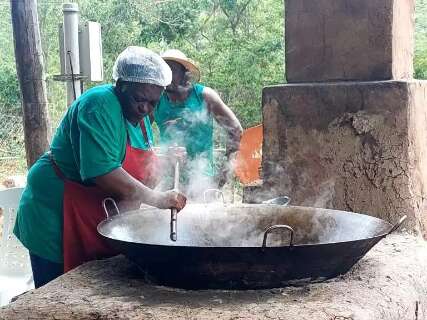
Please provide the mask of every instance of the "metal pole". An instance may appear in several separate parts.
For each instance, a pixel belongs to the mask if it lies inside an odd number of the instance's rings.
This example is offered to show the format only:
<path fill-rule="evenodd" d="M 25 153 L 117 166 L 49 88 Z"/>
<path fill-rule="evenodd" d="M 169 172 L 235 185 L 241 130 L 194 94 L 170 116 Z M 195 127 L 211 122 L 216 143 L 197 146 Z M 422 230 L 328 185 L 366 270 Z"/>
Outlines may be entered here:
<path fill-rule="evenodd" d="M 173 208 L 171 210 L 170 233 L 170 239 L 173 241 L 177 241 L 177 209 Z M 179 162 L 180 161 L 176 160 L 175 170 L 174 181 L 174 190 L 177 191 L 179 186 Z"/>
<path fill-rule="evenodd" d="M 79 76 L 80 74 L 79 47 L 78 36 L 79 14 L 78 3 L 63 3 L 64 23 L 64 44 L 65 74 L 71 76 Z M 71 79 L 67 81 L 67 102 L 68 106 L 81 95 L 81 89 L 80 80 Z"/>

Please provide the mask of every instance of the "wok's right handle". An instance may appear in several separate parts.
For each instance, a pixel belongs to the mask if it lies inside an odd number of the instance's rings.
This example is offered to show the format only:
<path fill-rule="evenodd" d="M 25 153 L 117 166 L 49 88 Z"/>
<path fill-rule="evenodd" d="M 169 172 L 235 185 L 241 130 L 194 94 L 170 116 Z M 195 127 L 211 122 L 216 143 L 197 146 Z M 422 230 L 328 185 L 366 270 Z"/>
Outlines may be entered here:
<path fill-rule="evenodd" d="M 114 208 L 115 212 L 115 213 L 111 215 L 112 216 L 120 214 L 120 212 L 116 203 L 115 200 L 109 197 L 108 197 L 104 199 L 103 198 L 102 205 L 107 218 L 108 219 L 110 218 L 110 215 L 107 208 L 107 203 L 110 202 L 111 202 Z"/>
<path fill-rule="evenodd" d="M 293 242 L 294 232 L 293 228 L 287 225 L 274 225 L 269 227 L 265 230 L 264 234 L 262 246 L 263 250 L 266 247 L 267 243 L 267 238 L 268 234 L 275 230 L 280 229 L 285 229 L 289 231 L 290 233 L 290 238 L 289 247 L 291 247 L 293 246 Z"/>
<path fill-rule="evenodd" d="M 407 218 L 407 215 L 405 215 L 400 218 L 400 219 L 392 228 L 387 234 L 388 235 L 392 233 L 398 229 Z"/>

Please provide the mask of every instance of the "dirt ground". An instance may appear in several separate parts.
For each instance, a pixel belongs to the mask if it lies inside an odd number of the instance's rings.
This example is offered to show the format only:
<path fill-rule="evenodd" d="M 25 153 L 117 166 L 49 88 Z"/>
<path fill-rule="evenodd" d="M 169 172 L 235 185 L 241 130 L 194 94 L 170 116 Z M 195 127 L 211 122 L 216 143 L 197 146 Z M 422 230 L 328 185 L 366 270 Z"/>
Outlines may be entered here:
<path fill-rule="evenodd" d="M 149 285 L 132 275 L 135 267 L 122 256 L 115 257 L 107 260 L 90 262 L 57 279 L 44 287 L 21 296 L 17 301 L 0 310 L 0 318 L 5 320 L 22 319 L 204 319 L 208 320 L 237 319 L 358 320 L 420 320 L 427 319 L 427 243 L 421 239 L 406 235 L 392 235 L 380 242 L 345 275 L 322 283 L 312 284 L 304 286 L 252 291 L 189 291 Z"/>

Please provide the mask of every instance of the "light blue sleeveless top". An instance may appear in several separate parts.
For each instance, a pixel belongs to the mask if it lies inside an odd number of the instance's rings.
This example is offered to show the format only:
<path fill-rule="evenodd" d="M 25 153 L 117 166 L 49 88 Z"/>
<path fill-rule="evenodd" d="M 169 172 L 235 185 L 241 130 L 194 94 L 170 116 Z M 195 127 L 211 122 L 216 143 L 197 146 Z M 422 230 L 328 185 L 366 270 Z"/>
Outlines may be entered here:
<path fill-rule="evenodd" d="M 189 160 L 205 158 L 206 165 L 202 172 L 208 176 L 214 176 L 213 161 L 213 117 L 208 111 L 206 103 L 203 97 L 204 86 L 200 84 L 194 84 L 191 92 L 185 101 L 177 103 L 170 101 L 166 93 L 162 95 L 154 113 L 155 120 L 159 128 L 161 145 L 166 147 L 175 144 L 186 147 L 187 151 L 187 156 Z M 167 124 L 171 120 L 177 120 L 172 124 Z"/>

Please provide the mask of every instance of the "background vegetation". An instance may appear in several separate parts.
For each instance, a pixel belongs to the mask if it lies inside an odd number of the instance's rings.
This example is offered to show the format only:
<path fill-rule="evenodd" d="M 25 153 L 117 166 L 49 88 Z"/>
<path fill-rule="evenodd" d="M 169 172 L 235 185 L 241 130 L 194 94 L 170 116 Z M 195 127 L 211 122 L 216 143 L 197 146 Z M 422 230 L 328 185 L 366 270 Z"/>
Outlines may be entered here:
<path fill-rule="evenodd" d="M 202 71 L 202 78 L 201 82 L 219 91 L 224 101 L 234 110 L 245 128 L 259 123 L 261 119 L 261 91 L 264 86 L 285 82 L 284 58 L 284 0 L 78 0 L 81 13 L 81 20 L 92 20 L 102 24 L 105 82 L 111 82 L 111 69 L 117 54 L 129 45 L 145 46 L 160 52 L 169 48 L 179 48 L 192 58 L 197 61 Z M 16 75 L 9 0 L 0 0 L 0 177 L 25 170 L 19 89 Z M 62 3 L 71 1 L 53 0 L 38 0 L 39 17 L 48 83 L 49 110 L 53 128 L 57 125 L 66 107 L 64 84 L 53 81 L 52 76 L 60 73 L 58 50 L 58 24 L 62 22 Z M 427 79 L 427 0 L 417 0 L 415 76 L 420 79 Z"/>

